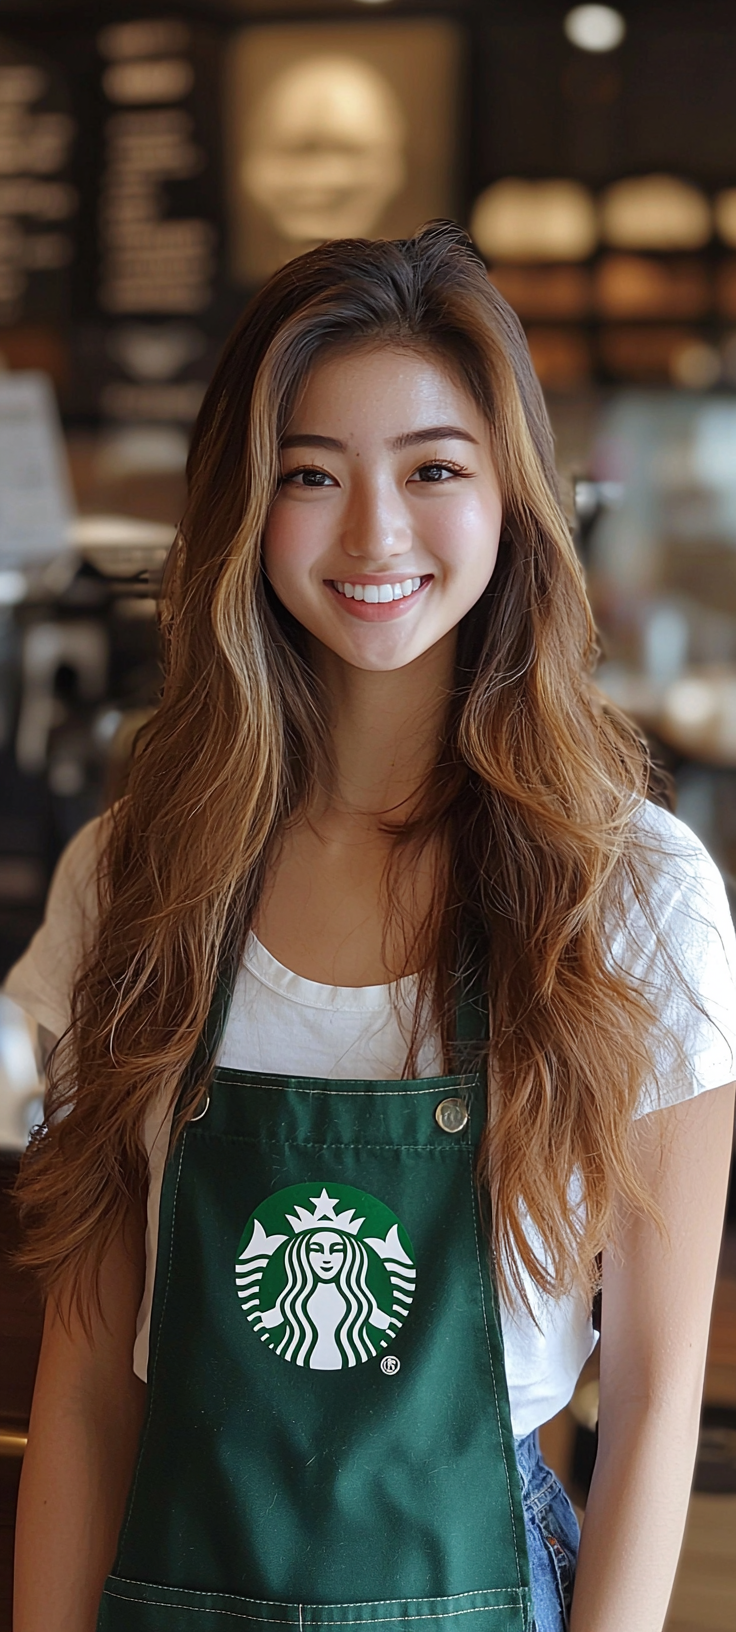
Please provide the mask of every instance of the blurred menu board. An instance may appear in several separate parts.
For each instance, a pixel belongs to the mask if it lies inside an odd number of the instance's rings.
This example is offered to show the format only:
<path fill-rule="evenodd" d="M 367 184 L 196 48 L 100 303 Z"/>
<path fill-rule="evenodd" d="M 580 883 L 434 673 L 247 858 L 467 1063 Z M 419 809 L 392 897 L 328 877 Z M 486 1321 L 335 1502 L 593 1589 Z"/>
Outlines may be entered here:
<path fill-rule="evenodd" d="M 75 412 L 98 413 L 111 420 L 190 423 L 196 415 L 221 333 L 218 310 L 220 247 L 219 130 L 217 116 L 218 49 L 213 39 L 188 21 L 166 16 L 107 22 L 94 37 L 95 110 L 98 123 L 98 163 L 89 201 L 97 251 L 88 275 L 86 306 L 74 336 L 78 380 L 71 405 Z"/>
<path fill-rule="evenodd" d="M 103 64 L 101 86 L 109 110 L 103 126 L 104 155 L 99 194 L 100 306 L 113 313 L 199 314 L 207 309 L 212 299 L 217 237 L 213 222 L 197 212 L 197 197 L 179 201 L 180 208 L 172 210 L 164 191 L 173 183 L 182 193 L 207 167 L 208 156 L 202 147 L 190 101 L 196 78 L 190 26 L 180 20 L 163 19 L 106 26 L 97 37 Z"/>
<path fill-rule="evenodd" d="M 63 323 L 68 316 L 70 299 L 70 271 L 74 256 L 74 237 L 79 198 L 71 179 L 71 163 L 76 132 L 68 80 L 60 67 L 49 59 L 0 35 L 0 328 L 4 330 L 26 323 Z M 8 336 L 0 336 L 1 351 Z"/>

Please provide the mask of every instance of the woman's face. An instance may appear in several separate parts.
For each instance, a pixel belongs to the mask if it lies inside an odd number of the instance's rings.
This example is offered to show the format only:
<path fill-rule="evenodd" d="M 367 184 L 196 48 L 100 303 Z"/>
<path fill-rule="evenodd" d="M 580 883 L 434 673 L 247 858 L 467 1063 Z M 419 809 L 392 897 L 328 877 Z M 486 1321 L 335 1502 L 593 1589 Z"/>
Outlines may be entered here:
<path fill-rule="evenodd" d="M 339 1234 L 325 1231 L 313 1237 L 308 1250 L 309 1258 L 316 1277 L 323 1281 L 334 1279 L 340 1269 L 345 1251 L 345 1245 Z"/>
<path fill-rule="evenodd" d="M 384 346 L 330 355 L 315 365 L 288 426 L 281 450 L 282 481 L 269 516 L 264 542 L 264 568 L 281 602 L 318 641 L 349 664 L 364 670 L 398 670 L 447 637 L 482 594 L 494 570 L 502 524 L 502 504 L 486 420 L 470 394 L 437 359 L 411 351 Z"/>

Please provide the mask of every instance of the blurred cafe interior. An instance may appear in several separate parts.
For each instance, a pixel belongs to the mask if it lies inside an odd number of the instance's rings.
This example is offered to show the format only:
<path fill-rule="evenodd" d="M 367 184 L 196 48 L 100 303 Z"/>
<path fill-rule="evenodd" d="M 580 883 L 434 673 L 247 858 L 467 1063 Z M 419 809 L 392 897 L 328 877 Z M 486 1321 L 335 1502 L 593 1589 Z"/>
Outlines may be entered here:
<path fill-rule="evenodd" d="M 736 15 L 733 0 L 622 0 L 614 7 L 531 0 L 109 0 L 0 0 L 0 977 L 20 954 L 42 918 L 48 882 L 63 846 L 120 789 L 133 740 L 159 690 L 156 586 L 183 507 L 187 439 L 220 346 L 251 292 L 287 258 L 325 237 L 406 235 L 427 218 L 451 216 L 469 227 L 496 284 L 522 318 L 556 431 L 559 467 L 601 637 L 600 685 L 648 733 L 680 814 L 713 852 L 736 902 Z M 691 1517 L 669 1625 L 672 1632 L 736 1625 L 736 1222 L 732 1212 L 724 1243 Z M 0 1278 L 0 1631 L 9 1625 L 11 1525 L 39 1336 L 36 1296 L 4 1257 Z M 4 1250 L 13 1244 L 10 1184 L 43 1099 L 35 1039 L 19 1010 L 0 995 L 0 1218 Z M 595 1452 L 595 1365 L 590 1366 L 570 1410 L 548 1427 L 546 1449 L 582 1508 Z"/>

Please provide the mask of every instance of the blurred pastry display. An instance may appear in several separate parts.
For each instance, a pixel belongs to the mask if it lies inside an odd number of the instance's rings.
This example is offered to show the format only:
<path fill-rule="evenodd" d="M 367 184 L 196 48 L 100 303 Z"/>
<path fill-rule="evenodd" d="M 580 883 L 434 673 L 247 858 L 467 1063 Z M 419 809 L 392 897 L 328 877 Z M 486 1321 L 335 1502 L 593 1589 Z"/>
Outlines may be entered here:
<path fill-rule="evenodd" d="M 736 256 L 729 256 L 724 258 L 717 267 L 716 276 L 716 296 L 717 308 L 721 316 L 727 319 L 736 319 Z"/>
<path fill-rule="evenodd" d="M 613 325 L 602 329 L 599 339 L 599 353 L 606 370 L 616 378 L 648 383 L 672 383 L 679 360 L 689 347 L 700 345 L 700 336 L 696 330 L 665 325 L 653 326 L 636 326 Z"/>
<path fill-rule="evenodd" d="M 560 264 L 529 266 L 500 263 L 491 267 L 489 278 L 522 318 L 541 319 L 585 319 L 590 312 L 592 291 L 590 271 L 584 266 Z"/>
<path fill-rule="evenodd" d="M 535 369 L 543 386 L 550 391 L 563 391 L 587 383 L 592 373 L 592 359 L 590 346 L 585 334 L 573 328 L 541 327 L 534 326 L 527 329 L 527 337 Z"/>
<path fill-rule="evenodd" d="M 661 259 L 630 254 L 607 254 L 600 258 L 595 271 L 595 298 L 597 310 L 607 318 L 691 318 L 707 315 L 711 297 L 708 270 L 700 261 L 693 259 Z"/>

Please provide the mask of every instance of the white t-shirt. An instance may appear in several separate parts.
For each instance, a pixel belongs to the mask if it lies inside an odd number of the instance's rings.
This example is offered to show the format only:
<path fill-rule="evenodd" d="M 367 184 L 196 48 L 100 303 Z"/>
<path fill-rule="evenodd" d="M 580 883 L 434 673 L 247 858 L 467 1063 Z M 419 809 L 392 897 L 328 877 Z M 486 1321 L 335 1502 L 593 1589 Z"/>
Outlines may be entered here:
<path fill-rule="evenodd" d="M 649 804 L 639 818 L 659 857 L 651 902 L 654 920 L 670 954 L 706 1010 L 702 1015 L 679 994 L 640 907 L 632 900 L 625 934 L 612 943 L 610 955 L 656 993 L 659 1012 L 683 1045 L 687 1069 L 663 1058 L 659 1085 L 644 1088 L 637 1115 L 693 1096 L 736 1078 L 736 943 L 723 882 L 711 858 L 691 831 L 669 813 Z M 415 988 L 414 976 L 398 982 L 399 1017 L 391 1007 L 389 986 L 335 987 L 305 979 L 283 967 L 251 933 L 217 1061 L 224 1066 L 257 1071 L 338 1078 L 387 1079 L 401 1076 Z M 7 978 L 4 990 L 45 1029 L 59 1037 L 69 1024 L 69 995 L 81 951 L 93 935 L 96 910 L 95 873 L 104 817 L 80 830 L 61 858 L 50 889 L 44 923 Z M 565 1406 L 595 1341 L 587 1305 L 577 1294 L 552 1300 L 527 1283 L 537 1325 L 519 1305 L 501 1310 L 513 1430 L 517 1436 L 526 1435 Z M 149 1167 L 146 1288 L 139 1315 L 134 1370 L 145 1380 L 162 1179 L 171 1118 L 154 1104 L 145 1125 Z M 441 1074 L 441 1062 L 435 1041 L 428 1037 L 421 1047 L 418 1076 Z"/>

